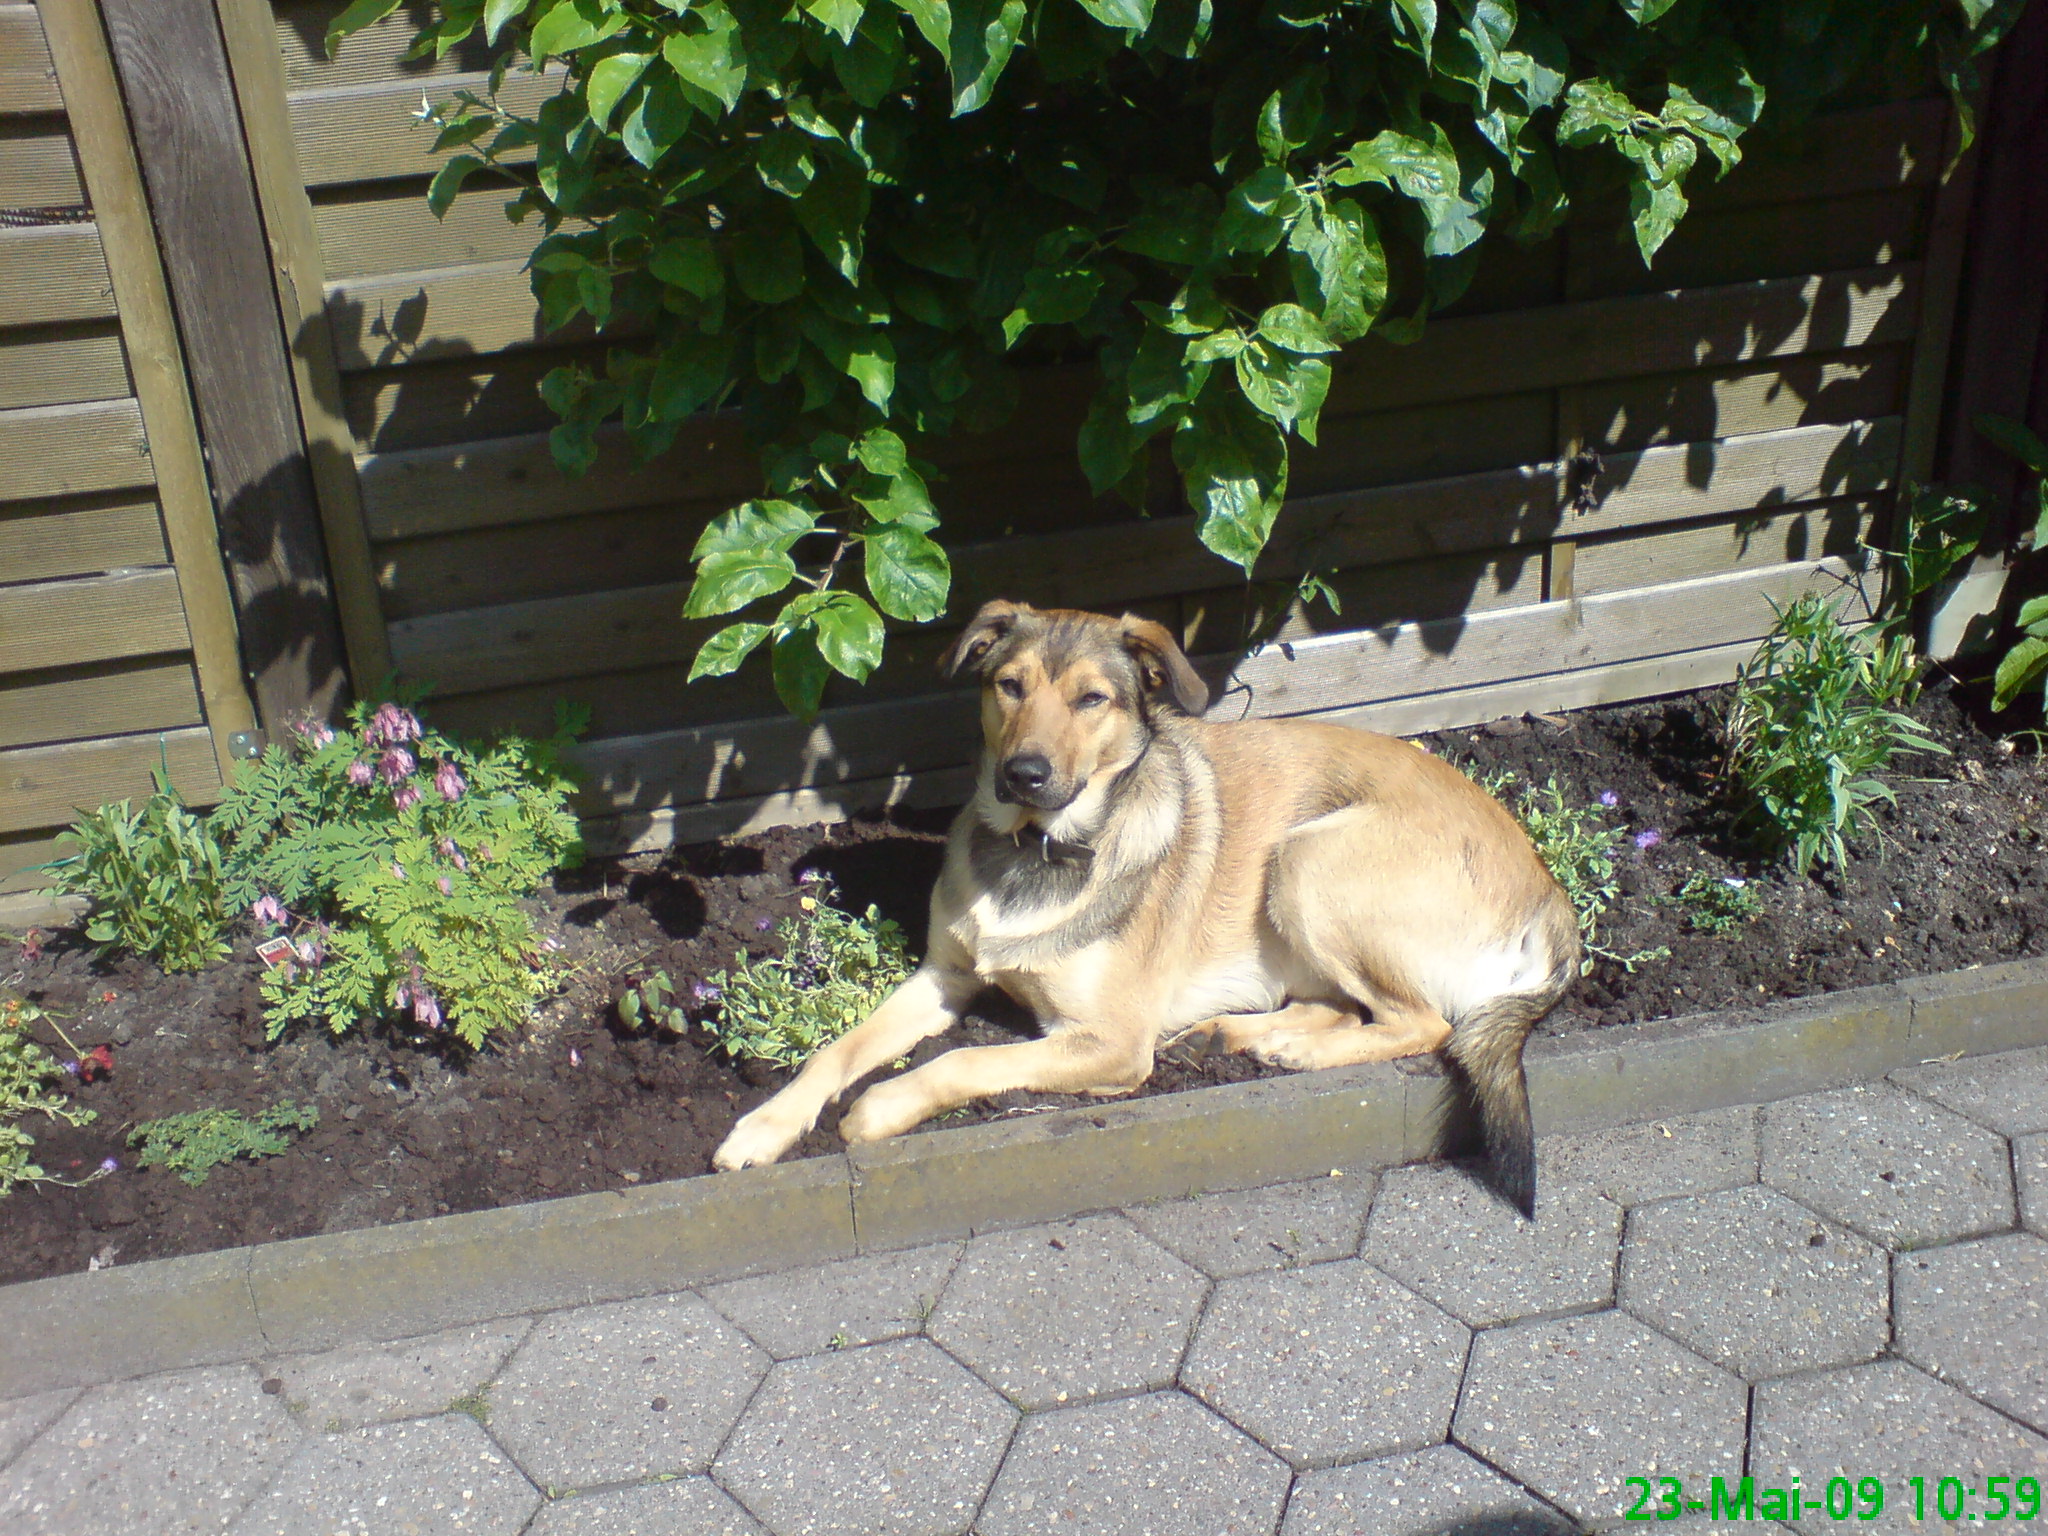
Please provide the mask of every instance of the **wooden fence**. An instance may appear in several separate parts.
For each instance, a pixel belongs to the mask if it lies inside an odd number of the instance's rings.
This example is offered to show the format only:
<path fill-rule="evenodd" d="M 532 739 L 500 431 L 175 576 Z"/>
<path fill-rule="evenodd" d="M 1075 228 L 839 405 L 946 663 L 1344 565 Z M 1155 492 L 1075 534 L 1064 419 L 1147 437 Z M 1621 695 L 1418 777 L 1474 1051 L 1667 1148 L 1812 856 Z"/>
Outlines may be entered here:
<path fill-rule="evenodd" d="M 254 696 L 273 730 L 294 696 L 319 704 L 342 647 L 364 689 L 391 670 L 435 686 L 435 717 L 459 729 L 545 726 L 555 700 L 594 709 L 586 809 L 613 846 L 647 846 L 904 798 L 958 798 L 971 752 L 972 705 L 931 670 L 945 627 L 905 634 L 864 690 L 835 682 L 824 715 L 807 726 L 751 675 L 684 687 L 705 630 L 679 618 L 690 548 L 706 517 L 755 488 L 736 422 L 705 417 L 661 461 L 637 466 L 613 443 L 595 471 L 574 482 L 553 470 L 536 379 L 589 335 L 544 336 L 520 266 L 533 237 L 476 181 L 437 222 L 423 204 L 431 135 L 419 106 L 480 82 L 481 60 L 458 52 L 437 65 L 399 59 L 415 20 L 404 13 L 352 39 L 330 63 L 321 48 L 338 0 L 147 0 L 156 29 L 123 29 L 145 0 L 99 0 L 138 137 L 143 173 L 182 118 L 218 110 L 134 84 L 200 52 L 211 23 L 246 158 L 212 172 L 250 189 L 263 277 L 189 274 L 195 224 L 221 242 L 203 198 L 177 195 L 167 170 L 148 183 L 188 352 L 218 356 L 211 311 L 236 310 L 235 355 L 268 419 L 295 414 L 299 437 L 209 421 L 205 358 L 187 357 L 209 450 L 213 431 L 240 430 L 233 486 L 214 485 L 224 519 L 222 559 L 163 544 L 140 576 L 86 575 L 79 556 L 0 590 L 0 605 L 152 579 L 202 631 L 195 595 L 204 565 L 231 588 Z M 1321 448 L 1297 452 L 1291 499 L 1260 575 L 1264 596 L 1309 567 L 1334 572 L 1343 615 L 1291 613 L 1276 644 L 1234 667 L 1216 708 L 1227 715 L 1315 713 L 1411 730 L 1724 681 L 1770 622 L 1769 600 L 1843 577 L 1903 476 L 1926 477 L 1942 434 L 1949 338 L 1969 244 L 1974 163 L 1943 177 L 1953 146 L 1946 103 L 1929 98 L 1820 119 L 1700 196 L 1647 272 L 1615 207 L 1583 213 L 1558 240 L 1490 253 L 1469 297 L 1405 349 L 1368 342 L 1345 358 L 1324 413 Z M 1090 497 L 1071 445 L 1093 386 L 1087 373 L 1046 370 L 1006 431 L 943 446 L 938 490 L 955 556 L 954 626 L 985 596 L 1136 610 L 1174 625 L 1221 672 L 1239 646 L 1255 592 L 1202 548 L 1167 486 L 1147 518 Z M 131 423 L 128 438 L 64 449 L 103 475 L 152 408 L 141 382 L 117 382 L 123 344 L 176 369 L 115 277 L 119 302 L 74 312 L 85 278 L 29 311 L 6 280 L 13 237 L 98 250 L 87 225 L 0 233 L 0 342 L 116 360 L 90 382 L 3 404 L 32 428 L 36 412 L 89 409 Z M 0 203 L 77 202 L 62 164 L 66 105 L 90 182 L 89 105 L 60 56 L 61 99 L 28 58 L 35 14 L 0 3 L 0 98 L 22 94 L 25 128 L 0 139 Z M 51 661 L 41 621 L 18 634 L 1 699 L 4 833 L 31 852 L 67 804 L 98 798 L 102 780 L 17 796 L 12 759 L 75 750 L 22 731 L 65 729 L 48 713 L 16 729 L 16 701 L 116 671 L 103 652 Z M 168 726 L 219 738 L 221 707 L 108 718 L 130 755 Z M 46 449 L 16 447 L 0 416 L 0 496 L 67 495 L 85 485 L 16 492 L 15 474 L 41 474 Z M 206 681 L 208 655 L 122 626 L 156 669 Z M 42 0 L 89 54 L 90 0 Z M 271 566 L 250 571 L 251 529 L 275 528 Z M 24 529 L 82 509 L 39 499 Z M 263 369 L 249 363 L 259 320 L 273 328 Z M 1570 468 L 1582 449 L 1601 455 L 1590 483 Z"/>

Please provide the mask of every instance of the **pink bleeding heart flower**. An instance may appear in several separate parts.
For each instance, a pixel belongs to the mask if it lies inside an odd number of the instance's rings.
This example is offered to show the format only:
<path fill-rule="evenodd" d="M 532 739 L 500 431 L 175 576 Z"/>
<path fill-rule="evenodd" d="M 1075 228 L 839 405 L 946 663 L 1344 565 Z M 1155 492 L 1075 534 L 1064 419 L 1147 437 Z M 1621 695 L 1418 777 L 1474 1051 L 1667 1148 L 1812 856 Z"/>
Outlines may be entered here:
<path fill-rule="evenodd" d="M 416 760 L 410 752 L 400 747 L 393 747 L 381 756 L 378 763 L 378 771 L 386 784 L 395 785 L 415 772 Z"/>
<path fill-rule="evenodd" d="M 371 745 L 393 746 L 421 738 L 421 729 L 418 719 L 409 711 L 393 703 L 387 702 L 379 707 L 368 724 L 365 733 Z"/>
<path fill-rule="evenodd" d="M 407 811 L 420 802 L 423 797 L 418 785 L 404 784 L 394 790 L 392 795 L 394 808 L 400 812 Z"/>
<path fill-rule="evenodd" d="M 438 844 L 438 849 L 442 856 L 450 860 L 459 871 L 467 872 L 468 868 L 467 860 L 452 837 L 443 837 Z"/>
<path fill-rule="evenodd" d="M 452 895 L 452 880 L 445 875 L 438 878 L 436 883 L 439 891 L 444 897 Z"/>
<path fill-rule="evenodd" d="M 274 895 L 263 894 L 252 905 L 252 916 L 257 922 L 273 926 L 282 925 L 287 919 L 288 913 L 281 903 Z"/>
<path fill-rule="evenodd" d="M 443 1014 L 437 999 L 430 989 L 421 984 L 413 989 L 413 1016 L 417 1022 L 430 1028 L 439 1029 L 443 1023 Z"/>
<path fill-rule="evenodd" d="M 445 800 L 452 803 L 461 797 L 467 787 L 465 780 L 452 762 L 444 760 L 439 763 L 434 779 L 434 787 Z"/>
<path fill-rule="evenodd" d="M 370 762 L 359 759 L 350 763 L 345 772 L 346 779 L 353 787 L 364 788 L 370 786 L 374 780 L 376 771 Z"/>

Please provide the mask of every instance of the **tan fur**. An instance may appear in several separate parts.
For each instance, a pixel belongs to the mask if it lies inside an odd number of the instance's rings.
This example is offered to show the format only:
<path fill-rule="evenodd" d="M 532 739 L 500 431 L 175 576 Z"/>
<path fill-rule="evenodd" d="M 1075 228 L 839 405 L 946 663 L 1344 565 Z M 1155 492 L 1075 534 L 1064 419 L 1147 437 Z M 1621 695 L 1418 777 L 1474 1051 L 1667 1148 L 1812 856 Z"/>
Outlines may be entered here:
<path fill-rule="evenodd" d="M 1168 633 L 1156 623 L 992 603 L 962 635 L 946 664 L 982 672 L 984 753 L 975 796 L 956 821 L 932 901 L 929 952 L 919 972 L 862 1025 L 815 1055 L 792 1084 L 741 1120 L 713 1159 L 723 1170 L 774 1161 L 859 1079 L 953 1024 L 984 984 L 1000 986 L 1037 1015 L 1042 1039 L 954 1051 L 868 1090 L 840 1121 L 849 1143 L 896 1135 L 949 1108 L 1008 1090 L 1120 1094 L 1144 1082 L 1160 1043 L 1189 1036 L 1301 1070 L 1381 1060 L 1445 1049 L 1467 1070 L 1489 1128 L 1527 1142 L 1520 1042 L 1575 972 L 1579 945 L 1571 906 L 1512 817 L 1460 772 L 1406 743 L 1360 730 L 1296 720 L 1213 723 L 1194 718 L 1207 694 Z M 1493 1148 L 1505 1190 L 1526 1209 L 1534 1195 L 1523 1147 Z M 1045 806 L 1006 798 L 1006 765 L 1043 761 Z M 1085 861 L 1043 862 L 1068 844 L 1093 850 Z"/>

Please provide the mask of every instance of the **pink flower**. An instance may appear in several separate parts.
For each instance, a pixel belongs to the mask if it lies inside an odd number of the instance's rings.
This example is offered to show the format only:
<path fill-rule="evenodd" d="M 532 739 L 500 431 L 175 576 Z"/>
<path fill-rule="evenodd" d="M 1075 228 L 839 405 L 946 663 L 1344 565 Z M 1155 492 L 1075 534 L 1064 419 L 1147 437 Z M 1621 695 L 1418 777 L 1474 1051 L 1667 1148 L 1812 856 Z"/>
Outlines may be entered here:
<path fill-rule="evenodd" d="M 452 895 L 452 879 L 444 875 L 437 879 L 437 888 L 444 897 Z"/>
<path fill-rule="evenodd" d="M 271 926 L 282 925 L 287 919 L 288 913 L 275 896 L 265 893 L 252 904 L 252 916 L 257 922 Z"/>
<path fill-rule="evenodd" d="M 434 779 L 434 786 L 445 800 L 453 802 L 460 798 L 467 788 L 466 782 L 453 763 L 444 760 L 439 763 Z"/>
<path fill-rule="evenodd" d="M 378 763 L 378 771 L 386 784 L 395 785 L 412 774 L 416 766 L 416 761 L 410 752 L 400 747 L 393 747 L 381 756 Z"/>
<path fill-rule="evenodd" d="M 394 1003 L 397 1008 L 404 1009 L 410 1005 L 412 993 L 411 984 L 401 982 L 394 995 Z"/>
<path fill-rule="evenodd" d="M 392 746 L 419 739 L 421 732 L 419 721 L 411 712 L 393 703 L 387 702 L 378 708 L 365 729 L 366 738 L 372 746 Z"/>
<path fill-rule="evenodd" d="M 1654 828 L 1648 828 L 1636 834 L 1633 840 L 1636 847 L 1640 850 L 1648 850 L 1658 846 L 1665 840 L 1661 830 Z"/>
<path fill-rule="evenodd" d="M 395 878 L 403 882 L 407 877 L 403 865 L 395 861 L 391 866 L 392 872 Z"/>
<path fill-rule="evenodd" d="M 295 949 L 302 962 L 310 968 L 318 969 L 324 961 L 324 941 L 317 935 L 313 935 L 296 942 Z"/>
<path fill-rule="evenodd" d="M 359 788 L 368 787 L 374 780 L 375 770 L 369 761 L 359 759 L 350 763 L 345 775 L 348 782 Z"/>
<path fill-rule="evenodd" d="M 458 870 L 467 872 L 469 866 L 467 860 L 452 837 L 443 837 L 438 845 L 438 849 L 442 856 L 450 860 Z"/>
<path fill-rule="evenodd" d="M 422 793 L 418 786 L 407 783 L 394 790 L 392 795 L 394 807 L 399 812 L 407 811 L 420 802 L 422 798 Z"/>
<path fill-rule="evenodd" d="M 443 1022 L 443 1014 L 437 999 L 431 991 L 422 984 L 413 988 L 412 1008 L 414 1017 L 417 1022 L 430 1028 L 439 1029 Z"/>

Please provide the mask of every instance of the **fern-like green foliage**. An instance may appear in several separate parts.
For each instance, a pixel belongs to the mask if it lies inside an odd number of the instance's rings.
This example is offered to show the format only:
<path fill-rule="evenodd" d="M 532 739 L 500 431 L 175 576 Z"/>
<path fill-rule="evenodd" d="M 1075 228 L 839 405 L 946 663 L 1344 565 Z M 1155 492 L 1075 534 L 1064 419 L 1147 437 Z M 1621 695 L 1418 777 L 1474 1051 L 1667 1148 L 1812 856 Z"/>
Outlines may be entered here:
<path fill-rule="evenodd" d="M 128 799 L 83 813 L 58 840 L 76 845 L 80 851 L 53 866 L 60 887 L 89 896 L 92 906 L 86 933 L 105 950 L 125 950 L 147 957 L 169 971 L 197 971 L 227 953 L 224 934 L 231 912 L 224 898 L 225 878 L 219 849 L 204 820 L 187 809 L 161 768 L 154 771 L 156 790 L 136 809 Z"/>
<path fill-rule="evenodd" d="M 191 1187 L 203 1184 L 213 1169 L 238 1157 L 257 1158 L 283 1154 L 290 1146 L 291 1134 L 309 1131 L 319 1122 L 318 1110 L 283 1100 L 252 1120 L 237 1111 L 222 1109 L 192 1111 L 140 1124 L 129 1136 L 130 1145 L 140 1149 L 139 1167 L 165 1167 Z"/>
<path fill-rule="evenodd" d="M 717 1007 L 704 1025 L 728 1056 L 794 1067 L 865 1019 L 912 973 L 901 929 L 872 906 L 859 918 L 830 905 L 835 893 L 828 880 L 812 879 L 797 918 L 782 920 L 775 929 L 783 954 L 758 960 L 742 955 L 732 969 L 709 977 L 695 995 Z"/>
<path fill-rule="evenodd" d="M 18 1123 L 32 1112 L 76 1126 L 95 1120 L 97 1112 L 71 1108 L 67 1099 L 50 1090 L 64 1076 L 57 1062 L 29 1035 L 27 1027 L 41 1011 L 11 995 L 0 1002 L 0 1198 L 4 1198 L 21 1182 L 40 1182 L 49 1176 L 33 1159 L 34 1138 Z"/>
<path fill-rule="evenodd" d="M 465 745 L 422 725 L 411 709 L 389 703 L 355 707 L 345 728 L 300 727 L 242 771 L 210 823 L 225 849 L 228 901 L 290 934 L 297 954 L 267 971 L 263 987 L 272 1038 L 296 1021 L 319 1021 L 337 1033 L 376 1017 L 401 1014 L 430 1029 L 450 1029 L 470 1047 L 524 1022 L 551 984 L 552 956 L 519 902 L 582 852 L 562 755 L 584 722 L 568 709 L 559 712 L 556 733 L 543 739 L 509 737 L 484 747 Z"/>

